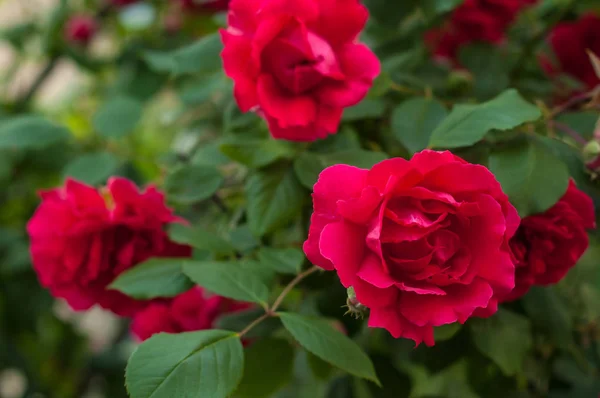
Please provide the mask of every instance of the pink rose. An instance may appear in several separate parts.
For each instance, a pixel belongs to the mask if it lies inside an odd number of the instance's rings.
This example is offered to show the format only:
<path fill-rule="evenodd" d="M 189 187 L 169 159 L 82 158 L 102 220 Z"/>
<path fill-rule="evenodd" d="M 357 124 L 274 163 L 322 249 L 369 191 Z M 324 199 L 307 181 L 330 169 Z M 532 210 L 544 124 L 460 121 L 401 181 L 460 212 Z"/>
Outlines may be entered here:
<path fill-rule="evenodd" d="M 208 296 L 201 287 L 196 287 L 170 300 L 158 301 L 153 303 L 135 315 L 131 327 L 132 333 L 141 341 L 145 340 L 158 333 L 178 333 L 209 329 L 214 327 L 215 322 L 221 315 L 247 309 L 250 305 L 219 296 Z"/>
<path fill-rule="evenodd" d="M 186 257 L 191 255 L 191 248 L 172 243 L 164 231 L 166 224 L 179 221 L 166 206 L 162 193 L 151 187 L 140 193 L 133 183 L 123 178 L 111 178 L 106 189 L 99 190 L 73 180 L 68 180 L 63 188 L 55 189 L 41 193 L 42 202 L 27 226 L 31 244 L 30 249 L 34 267 L 42 284 L 56 297 L 64 298 L 74 310 L 85 310 L 96 304 L 123 316 L 129 316 L 145 306 L 147 302 L 134 300 L 117 291 L 105 289 L 118 275 L 153 256 L 174 257 Z"/>
<path fill-rule="evenodd" d="M 595 212 L 592 200 L 589 196 L 577 188 L 572 180 L 566 193 L 554 206 L 543 213 L 529 216 L 523 219 L 517 232 L 510 242 L 515 257 L 516 269 L 516 288 L 502 301 L 510 301 L 521 297 L 534 285 L 548 285 L 558 283 L 577 262 L 587 249 L 589 241 L 586 229 L 595 228 Z"/>
<path fill-rule="evenodd" d="M 358 301 L 370 309 L 369 326 L 387 329 L 393 336 L 413 339 L 418 345 L 422 340 L 428 345 L 434 345 L 433 327 L 456 322 L 464 323 L 471 316 L 489 316 L 497 310 L 498 298 L 513 290 L 515 270 L 508 243 L 519 225 L 519 216 L 491 172 L 483 166 L 470 164 L 450 153 L 427 150 L 417 154 L 409 161 L 399 158 L 384 161 L 367 170 L 345 165 L 336 165 L 323 170 L 314 188 L 313 198 L 314 208 L 308 238 L 304 245 L 304 251 L 311 262 L 325 270 L 335 270 L 345 287 L 353 287 Z"/>
<path fill-rule="evenodd" d="M 228 19 L 229 28 L 220 32 L 225 46 L 222 56 L 226 74 L 234 80 L 235 86 L 234 94 L 238 104 L 244 112 L 255 109 L 266 119 L 273 137 L 297 141 L 311 141 L 336 133 L 344 108 L 357 104 L 363 99 L 380 70 L 379 61 L 367 46 L 356 41 L 368 18 L 368 11 L 356 0 L 233 0 L 230 4 Z"/>

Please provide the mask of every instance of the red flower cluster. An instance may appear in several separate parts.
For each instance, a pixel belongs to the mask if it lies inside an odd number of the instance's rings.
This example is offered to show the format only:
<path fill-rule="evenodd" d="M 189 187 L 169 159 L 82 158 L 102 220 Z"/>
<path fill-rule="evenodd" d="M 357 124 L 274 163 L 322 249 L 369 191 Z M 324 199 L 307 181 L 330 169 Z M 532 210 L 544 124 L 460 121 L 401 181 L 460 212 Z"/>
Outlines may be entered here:
<path fill-rule="evenodd" d="M 495 178 L 485 167 L 468 163 L 448 152 L 426 151 L 415 155 L 410 161 L 398 158 L 382 162 L 367 170 L 337 164 L 324 170 L 314 188 L 313 199 L 314 209 L 308 238 L 304 245 L 304 251 L 311 262 L 326 270 L 335 270 L 344 286 L 354 288 L 356 300 L 370 309 L 369 326 L 385 328 L 395 337 L 404 337 L 433 346 L 433 327 L 456 322 L 464 323 L 471 316 L 489 316 L 497 311 L 498 302 L 520 297 L 534 284 L 557 283 L 582 255 L 589 244 L 585 229 L 595 227 L 595 215 L 591 200 L 571 183 L 565 196 L 553 207 L 544 213 L 525 218 L 519 226 L 519 217 Z"/>
<path fill-rule="evenodd" d="M 453 11 L 449 22 L 440 28 L 434 29 L 426 33 L 425 40 L 436 56 L 455 60 L 461 47 L 470 43 L 479 41 L 493 43 L 499 43 L 504 39 L 507 28 L 514 20 L 521 9 L 536 2 L 538 0 L 466 0 L 463 4 Z"/>
<path fill-rule="evenodd" d="M 593 14 L 587 14 L 577 21 L 560 23 L 554 28 L 550 36 L 550 43 L 553 49 L 559 64 L 557 68 L 550 66 L 550 72 L 563 72 L 568 74 L 582 82 L 590 89 L 600 84 L 600 79 L 596 74 L 588 56 L 587 49 L 600 57 L 600 17 Z"/>
<path fill-rule="evenodd" d="M 98 25 L 95 19 L 90 16 L 80 15 L 78 16 L 74 16 L 67 21 L 65 28 L 64 34 L 67 41 L 73 43 L 84 45 L 88 44 L 93 38 L 97 32 L 98 28 Z"/>
<path fill-rule="evenodd" d="M 73 180 L 68 180 L 64 188 L 54 189 L 41 194 L 43 201 L 28 224 L 27 229 L 31 242 L 31 253 L 34 267 L 43 286 L 49 288 L 54 297 L 64 297 L 74 310 L 85 310 L 96 304 L 123 316 L 129 316 L 145 306 L 146 302 L 134 300 L 120 293 L 106 288 L 119 274 L 151 257 L 185 257 L 191 255 L 190 248 L 172 243 L 164 231 L 165 224 L 179 221 L 165 205 L 163 195 L 152 186 L 141 193 L 132 182 L 122 178 L 112 178 L 105 190 L 98 190 Z"/>
<path fill-rule="evenodd" d="M 249 308 L 249 304 L 236 301 L 218 296 L 208 296 L 199 286 L 184 293 L 169 301 L 157 302 L 151 304 L 146 308 L 135 315 L 131 327 L 133 334 L 139 339 L 143 341 L 155 334 L 163 332 L 168 333 L 177 333 L 208 329 L 212 328 L 217 318 L 223 314 L 235 312 Z"/>
<path fill-rule="evenodd" d="M 343 285 L 354 289 L 358 301 L 370 308 L 369 326 L 386 328 L 395 337 L 405 337 L 433 346 L 433 327 L 458 321 L 463 323 L 478 310 L 481 315 L 493 314 L 497 309 L 498 299 L 513 290 L 515 268 L 510 255 L 509 243 L 519 224 L 519 217 L 495 178 L 485 167 L 468 163 L 448 152 L 422 151 L 409 161 L 399 158 L 384 161 L 367 170 L 343 165 L 333 166 L 322 172 L 314 188 L 314 209 L 308 239 L 304 245 L 306 256 L 315 264 L 327 270 L 336 270 Z"/>
<path fill-rule="evenodd" d="M 232 0 L 228 18 L 229 28 L 221 32 L 225 46 L 222 56 L 226 74 L 235 81 L 235 97 L 242 111 L 257 110 L 267 121 L 273 137 L 297 141 L 312 141 L 337 132 L 343 109 L 356 104 L 363 99 L 380 70 L 379 61 L 369 48 L 355 41 L 368 19 L 368 11 L 356 0 Z"/>
<path fill-rule="evenodd" d="M 576 263 L 586 250 L 589 244 L 586 229 L 595 228 L 595 213 L 593 203 L 590 197 L 578 189 L 571 180 L 566 194 L 551 208 L 544 213 L 530 216 L 523 219 L 515 236 L 510 243 L 515 258 L 516 270 L 516 287 L 504 300 L 508 301 L 516 299 L 524 295 L 532 285 L 547 285 L 559 282 Z"/>

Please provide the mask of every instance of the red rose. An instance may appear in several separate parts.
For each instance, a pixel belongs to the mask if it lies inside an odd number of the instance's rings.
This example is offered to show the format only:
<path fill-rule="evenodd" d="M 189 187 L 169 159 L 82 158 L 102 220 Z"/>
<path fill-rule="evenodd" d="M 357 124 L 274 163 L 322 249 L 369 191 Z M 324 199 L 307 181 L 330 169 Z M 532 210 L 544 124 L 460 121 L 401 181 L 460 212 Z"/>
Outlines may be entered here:
<path fill-rule="evenodd" d="M 517 299 L 523 295 L 534 285 L 547 285 L 559 282 L 576 263 L 586 250 L 588 246 L 588 236 L 585 230 L 595 228 L 595 213 L 593 203 L 590 197 L 578 189 L 571 180 L 566 194 L 551 208 L 542 214 L 531 215 L 523 219 L 517 232 L 510 242 L 510 246 L 514 254 L 516 267 L 515 288 L 505 299 L 505 301 Z"/>
<path fill-rule="evenodd" d="M 356 299 L 370 309 L 369 326 L 385 328 L 395 337 L 404 337 L 433 346 L 433 327 L 458 321 L 463 323 L 477 311 L 477 315 L 490 315 L 497 310 L 497 298 L 509 293 L 514 287 L 514 268 L 508 243 L 518 227 L 519 216 L 491 172 L 482 166 L 470 164 L 450 153 L 427 150 L 417 154 L 409 161 L 399 158 L 384 161 L 367 170 L 337 164 L 324 170 L 314 188 L 313 199 L 314 207 L 308 239 L 304 244 L 304 251 L 311 262 L 327 270 L 336 270 L 343 286 L 354 288 Z"/>
<path fill-rule="evenodd" d="M 184 9 L 190 11 L 197 12 L 210 11 L 214 12 L 221 11 L 227 11 L 230 0 L 178 0 L 181 4 Z"/>
<path fill-rule="evenodd" d="M 586 51 L 589 50 L 600 56 L 600 17 L 592 14 L 587 14 L 577 21 L 571 22 L 566 22 L 559 24 L 555 27 L 550 35 L 550 43 L 556 55 L 559 65 L 558 69 L 553 72 L 561 71 L 570 75 L 576 78 L 585 84 L 589 89 L 593 88 L 600 83 L 600 78 L 596 75 L 592 64 Z"/>
<path fill-rule="evenodd" d="M 161 332 L 176 333 L 209 329 L 213 327 L 216 320 L 219 316 L 249 308 L 249 304 L 239 302 L 219 296 L 208 296 L 200 287 L 196 287 L 168 301 L 158 302 L 153 303 L 135 315 L 131 327 L 133 334 L 142 341 L 147 339 L 153 335 Z"/>
<path fill-rule="evenodd" d="M 64 298 L 76 310 L 86 310 L 96 303 L 122 316 L 129 316 L 148 303 L 129 298 L 119 292 L 105 289 L 120 273 L 153 256 L 178 257 L 191 256 L 190 248 L 172 243 L 164 231 L 165 225 L 178 220 L 165 205 L 163 195 L 151 186 L 141 194 L 133 183 L 123 178 L 111 178 L 106 190 L 98 190 L 73 180 L 68 180 L 64 188 L 56 189 L 41 193 L 42 202 L 27 226 L 31 242 L 31 253 L 34 267 L 43 286 L 49 289 L 54 296 Z"/>
<path fill-rule="evenodd" d="M 434 29 L 426 33 L 425 40 L 436 56 L 455 60 L 461 47 L 473 42 L 479 42 L 498 43 L 504 39 L 507 28 L 514 20 L 520 10 L 526 6 L 534 3 L 538 0 L 466 0 L 463 4 L 454 10 L 448 23 L 442 27 Z"/>
<path fill-rule="evenodd" d="M 220 32 L 225 46 L 222 56 L 226 74 L 235 81 L 235 97 L 242 111 L 257 110 L 267 121 L 273 137 L 297 141 L 312 141 L 336 132 L 344 108 L 358 103 L 363 99 L 380 70 L 379 61 L 369 48 L 357 42 L 357 37 L 368 19 L 368 11 L 356 0 L 234 0 L 230 3 L 229 28 Z"/>
<path fill-rule="evenodd" d="M 83 44 L 83 45 L 88 44 L 95 35 L 98 27 L 97 23 L 93 17 L 80 15 L 81 16 L 75 16 L 68 20 L 65 29 L 65 37 L 67 41 L 74 43 Z"/>

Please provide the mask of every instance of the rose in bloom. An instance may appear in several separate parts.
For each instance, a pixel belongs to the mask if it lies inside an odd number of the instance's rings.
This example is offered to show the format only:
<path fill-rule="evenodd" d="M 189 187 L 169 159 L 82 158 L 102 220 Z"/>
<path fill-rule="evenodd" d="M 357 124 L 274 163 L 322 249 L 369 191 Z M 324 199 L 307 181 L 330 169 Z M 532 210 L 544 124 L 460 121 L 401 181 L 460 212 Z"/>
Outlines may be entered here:
<path fill-rule="evenodd" d="M 560 23 L 553 30 L 550 35 L 550 43 L 556 55 L 559 66 L 554 72 L 561 71 L 568 74 L 584 83 L 589 89 L 593 88 L 600 83 L 600 79 L 595 72 L 586 50 L 589 50 L 600 57 L 600 17 L 593 14 L 588 14 L 576 21 Z"/>
<path fill-rule="evenodd" d="M 97 23 L 93 17 L 82 15 L 74 16 L 68 20 L 65 29 L 65 37 L 68 42 L 80 44 L 84 45 L 88 44 L 95 35 L 97 31 L 98 27 Z"/>
<path fill-rule="evenodd" d="M 249 308 L 249 304 L 236 301 L 216 295 L 210 296 L 200 287 L 196 287 L 178 296 L 171 300 L 159 301 L 153 303 L 135 315 L 131 327 L 132 333 L 141 341 L 145 340 L 158 333 L 178 333 L 209 329 L 213 328 L 215 322 L 221 315 L 238 311 Z"/>
<path fill-rule="evenodd" d="M 257 110 L 267 121 L 273 137 L 297 141 L 312 141 L 336 132 L 344 108 L 358 103 L 363 99 L 380 70 L 379 61 L 369 48 L 356 41 L 368 18 L 368 11 L 356 0 L 233 0 L 230 4 L 228 19 L 229 28 L 221 33 L 225 47 L 222 56 L 226 74 L 234 80 L 235 86 L 234 92 L 236 100 L 242 111 Z"/>
<path fill-rule="evenodd" d="M 441 27 L 432 30 L 426 33 L 425 40 L 436 56 L 455 60 L 461 47 L 473 42 L 500 43 L 505 37 L 505 33 L 508 27 L 514 20 L 521 9 L 536 2 L 538 0 L 466 0 L 463 4 L 454 10 L 448 23 Z"/>
<path fill-rule="evenodd" d="M 128 316 L 147 305 L 145 301 L 137 301 L 107 287 L 118 275 L 137 264 L 155 256 L 174 257 L 186 257 L 191 255 L 190 248 L 172 243 L 164 231 L 165 224 L 179 221 L 164 204 L 164 196 L 152 186 L 141 193 L 132 182 L 123 178 L 111 178 L 106 189 L 98 190 L 73 180 L 68 180 L 64 187 L 41 193 L 42 202 L 27 226 L 31 244 L 30 249 L 34 267 L 42 284 L 56 297 L 64 298 L 74 310 L 85 310 L 96 304 L 124 316 Z"/>
<path fill-rule="evenodd" d="M 181 4 L 184 9 L 188 11 L 199 12 L 210 12 L 227 11 L 230 0 L 177 0 Z"/>
<path fill-rule="evenodd" d="M 427 150 L 417 154 L 409 161 L 399 158 L 384 161 L 367 170 L 345 165 L 336 165 L 323 170 L 314 188 L 313 199 L 314 208 L 308 238 L 304 245 L 304 251 L 311 262 L 325 270 L 335 270 L 344 286 L 354 288 L 356 300 L 370 309 L 369 326 L 385 328 L 395 337 L 404 337 L 433 346 L 433 327 L 458 321 L 463 323 L 471 316 L 489 316 L 497 310 L 498 299 L 513 290 L 515 269 L 510 253 L 509 242 L 519 225 L 519 216 L 491 172 L 483 166 L 470 164 L 450 153 Z"/>
<path fill-rule="evenodd" d="M 576 263 L 586 250 L 588 246 L 588 236 L 585 230 L 595 228 L 595 214 L 593 202 L 590 197 L 577 188 L 575 184 L 571 181 L 565 195 L 551 208 L 543 213 L 529 216 L 524 218 L 516 234 L 510 242 L 510 246 L 514 254 L 516 267 L 516 285 L 514 290 L 506 297 L 506 301 L 517 299 L 523 295 L 534 285 L 547 285 L 559 282 Z"/>

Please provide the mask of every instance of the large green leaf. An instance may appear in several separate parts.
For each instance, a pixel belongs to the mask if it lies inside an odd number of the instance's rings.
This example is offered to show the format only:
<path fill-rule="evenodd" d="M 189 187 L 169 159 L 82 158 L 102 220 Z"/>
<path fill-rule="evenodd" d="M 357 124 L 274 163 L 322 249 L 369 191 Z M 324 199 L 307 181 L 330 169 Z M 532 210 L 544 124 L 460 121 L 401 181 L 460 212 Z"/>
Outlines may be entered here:
<path fill-rule="evenodd" d="M 184 204 L 192 204 L 209 198 L 215 194 L 224 181 L 216 167 L 196 165 L 179 166 L 166 176 L 164 184 L 165 190 L 169 199 Z"/>
<path fill-rule="evenodd" d="M 367 119 L 373 119 L 380 118 L 384 114 L 385 110 L 385 102 L 381 99 L 365 99 L 354 106 L 345 109 L 343 115 L 343 121 L 351 121 Z"/>
<path fill-rule="evenodd" d="M 524 100 L 515 89 L 509 89 L 490 101 L 476 105 L 456 105 L 450 115 L 439 124 L 432 134 L 429 144 L 431 148 L 454 148 L 473 145 L 484 137 L 490 130 L 509 130 L 525 123 L 534 121 L 540 118 L 541 112 L 537 107 Z"/>
<path fill-rule="evenodd" d="M 241 301 L 258 303 L 266 308 L 269 297 L 269 288 L 255 273 L 239 264 L 222 262 L 209 262 L 189 261 L 183 265 L 183 271 L 192 281 L 216 294 Z"/>
<path fill-rule="evenodd" d="M 234 139 L 236 140 L 226 141 L 220 147 L 221 151 L 231 159 L 252 168 L 260 168 L 268 165 L 280 159 L 287 158 L 291 158 L 294 154 L 294 148 L 291 143 L 279 140 L 269 139 L 260 139 L 246 140 Z"/>
<path fill-rule="evenodd" d="M 3 121 L 0 127 L 0 149 L 40 149 L 61 141 L 65 141 L 70 137 L 70 133 L 66 128 L 56 125 L 41 117 L 35 116 L 21 116 Z"/>
<path fill-rule="evenodd" d="M 209 330 L 196 332 L 176 334 L 160 334 L 152 337 L 141 345 L 133 354 L 128 363 L 126 371 L 126 386 L 132 398 L 173 398 L 177 397 L 196 398 L 228 398 L 235 389 L 243 376 L 244 359 L 242 343 L 236 333 L 218 330 Z"/>
<path fill-rule="evenodd" d="M 109 138 L 120 138 L 132 132 L 135 128 L 141 118 L 143 109 L 141 102 L 132 98 L 124 96 L 118 96 L 108 100 L 95 115 L 93 119 L 93 127 L 103 136 Z"/>
<path fill-rule="evenodd" d="M 261 264 L 280 273 L 297 274 L 300 270 L 305 258 L 304 254 L 300 249 L 290 248 L 281 249 L 277 248 L 270 248 L 264 247 L 259 252 L 259 259 Z"/>
<path fill-rule="evenodd" d="M 183 272 L 183 265 L 186 260 L 179 258 L 153 258 L 123 273 L 115 280 L 111 284 L 108 288 L 117 290 L 131 297 L 142 300 L 151 299 L 159 297 L 173 297 L 190 289 L 194 286 Z"/>
<path fill-rule="evenodd" d="M 429 142 L 430 136 L 439 123 L 446 117 L 448 112 L 442 103 L 432 98 L 428 98 L 416 97 L 403 102 L 395 108 L 392 114 L 392 131 L 396 139 L 402 143 L 407 149 L 413 153 L 418 152 L 426 148 Z"/>
<path fill-rule="evenodd" d="M 372 363 L 369 357 L 362 351 L 358 345 L 349 338 L 332 327 L 328 322 L 323 319 L 295 314 L 282 312 L 278 314 L 285 327 L 299 343 L 301 345 L 310 352 L 327 362 L 353 375 L 367 379 L 379 384 L 379 382 Z"/>
<path fill-rule="evenodd" d="M 531 326 L 529 320 L 521 315 L 502 309 L 500 309 L 494 316 L 484 319 L 472 319 L 469 324 L 471 328 L 473 339 L 478 349 L 495 362 L 506 375 L 511 376 L 516 374 L 522 371 L 525 359 L 532 347 Z"/>
<path fill-rule="evenodd" d="M 270 233 L 292 221 L 299 213 L 307 196 L 303 188 L 297 179 L 291 167 L 278 167 L 274 166 L 266 170 L 257 172 L 250 176 L 246 183 L 247 209 L 249 226 L 253 233 L 260 236 Z"/>
<path fill-rule="evenodd" d="M 492 153 L 489 159 L 489 168 L 501 184 L 504 191 L 509 197 L 512 203 L 517 209 L 521 217 L 542 212 L 554 205 L 567 190 L 569 175 L 566 165 L 547 148 L 536 141 L 528 140 L 515 146 L 505 147 Z"/>
<path fill-rule="evenodd" d="M 564 349 L 568 349 L 575 344 L 572 333 L 573 327 L 573 321 L 566 305 L 556 293 L 552 287 L 536 287 L 531 288 L 529 292 L 522 299 L 523 306 L 531 319 L 535 326 L 547 333 L 558 346 Z"/>
<path fill-rule="evenodd" d="M 235 247 L 229 242 L 215 233 L 206 230 L 199 227 L 191 227 L 181 224 L 172 224 L 169 228 L 169 236 L 174 242 L 189 245 L 200 250 L 205 250 L 220 254 L 229 254 L 235 252 Z"/>
<path fill-rule="evenodd" d="M 288 383 L 292 376 L 294 357 L 294 348 L 285 340 L 277 338 L 265 338 L 254 343 L 245 349 L 245 365 L 243 378 L 239 386 L 234 395 L 237 398 L 257 398 L 268 397 Z"/>
<path fill-rule="evenodd" d="M 294 162 L 294 169 L 299 179 L 303 185 L 311 190 L 316 182 L 320 173 L 327 167 L 337 164 L 346 164 L 362 168 L 370 168 L 375 164 L 387 159 L 387 154 L 380 152 L 375 152 L 357 149 L 358 150 L 346 150 L 332 153 L 322 154 L 307 152 L 302 153 Z"/>
<path fill-rule="evenodd" d="M 221 59 L 219 55 L 223 47 L 219 33 L 216 33 L 205 36 L 191 45 L 169 52 L 148 51 L 144 53 L 144 58 L 151 68 L 157 71 L 171 73 L 176 75 L 187 74 L 196 74 L 213 72 L 221 68 Z"/>
<path fill-rule="evenodd" d="M 97 152 L 99 153 L 86 154 L 78 157 L 69 163 L 66 167 L 63 173 L 65 177 L 70 177 L 82 182 L 92 185 L 102 183 L 111 176 L 115 174 L 117 169 L 119 166 L 119 159 L 114 155 L 108 152 Z"/>

